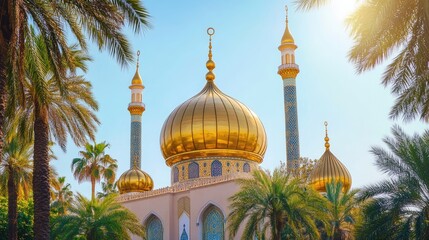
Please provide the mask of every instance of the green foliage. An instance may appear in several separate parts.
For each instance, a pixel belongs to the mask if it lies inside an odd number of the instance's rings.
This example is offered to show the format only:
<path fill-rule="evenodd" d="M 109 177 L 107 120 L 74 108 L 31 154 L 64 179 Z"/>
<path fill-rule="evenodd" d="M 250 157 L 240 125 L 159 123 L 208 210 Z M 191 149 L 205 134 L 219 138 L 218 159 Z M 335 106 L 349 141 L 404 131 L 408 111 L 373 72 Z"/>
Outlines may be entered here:
<path fill-rule="evenodd" d="M 5 143 L 4 149 L 3 156 L 0 162 L 0 195 L 7 197 L 8 179 L 11 170 L 13 173 L 16 189 L 17 187 L 18 198 L 27 198 L 30 196 L 32 185 L 32 171 L 33 163 L 32 159 L 33 151 L 32 144 L 21 141 L 15 136 L 10 136 L 8 132 L 8 138 Z"/>
<path fill-rule="evenodd" d="M 358 195 L 359 190 L 353 190 L 345 192 L 346 193 L 342 192 L 342 186 L 341 182 L 333 182 L 326 185 L 326 198 L 328 201 L 326 210 L 324 210 L 326 215 L 326 219 L 328 224 L 325 228 L 325 233 L 326 231 L 328 237 L 337 240 L 346 239 L 350 240 L 354 239 L 354 232 L 355 226 L 360 218 L 359 217 L 360 211 L 359 213 L 360 202 L 356 198 L 357 193 Z"/>
<path fill-rule="evenodd" d="M 106 142 L 96 143 L 94 141 L 94 145 L 87 143 L 85 146 L 85 151 L 80 151 L 79 154 L 83 157 L 73 159 L 71 167 L 75 178 L 77 179 L 79 183 L 83 181 L 90 181 L 92 186 L 92 198 L 94 201 L 95 195 L 95 183 L 99 182 L 102 177 L 107 183 L 112 184 L 114 183 L 116 176 L 117 164 L 117 160 L 112 158 L 110 155 L 105 153 L 105 150 L 110 146 Z"/>
<path fill-rule="evenodd" d="M 325 209 L 326 200 L 319 194 L 311 189 L 305 189 L 302 179 L 294 178 L 288 173 L 280 168 L 276 168 L 272 174 L 262 170 L 255 170 L 252 174 L 252 178 L 237 180 L 241 187 L 239 191 L 230 198 L 230 206 L 231 212 L 228 217 L 228 226 L 230 237 L 234 237 L 236 235 L 240 225 L 247 221 L 241 239 L 253 239 L 254 235 L 261 239 L 266 238 L 268 234 L 273 240 L 282 239 L 301 239 L 305 238 L 314 239 L 319 239 L 319 234 L 315 222 L 316 219 L 323 221 L 323 216 L 320 215 L 320 209 Z"/>
<path fill-rule="evenodd" d="M 144 233 L 143 228 L 138 219 L 133 213 L 115 201 L 115 196 L 111 195 L 100 200 L 98 199 L 90 200 L 78 194 L 70 209 L 68 214 L 55 217 L 52 222 L 52 230 L 51 239 L 60 240 L 78 239 L 95 240 L 104 239 L 127 240 L 131 239 L 129 233 L 139 236 L 143 236 Z"/>
<path fill-rule="evenodd" d="M 102 191 L 103 192 L 97 192 L 97 198 L 101 199 L 102 198 L 109 196 L 111 194 L 116 194 L 118 193 L 117 186 L 116 182 L 112 184 L 113 183 L 103 182 L 101 183 Z"/>
<path fill-rule="evenodd" d="M 363 209 L 365 215 L 361 224 L 357 229 L 357 239 L 429 239 L 429 176 L 428 172 L 429 166 L 429 131 L 425 131 L 422 135 L 418 135 L 410 136 L 405 133 L 398 126 L 392 127 L 393 138 L 388 137 L 383 140 L 388 147 L 388 150 L 378 147 L 373 147 L 372 152 L 376 157 L 376 164 L 381 171 L 391 178 L 365 188 L 360 195 L 360 198 L 368 201 Z"/>
<path fill-rule="evenodd" d="M 18 201 L 18 240 L 33 240 L 33 203 L 31 199 L 27 200 L 22 200 Z M 8 211 L 8 207 L 7 198 L 0 197 L 0 236 L 8 236 L 8 216 L 7 218 Z"/>
<path fill-rule="evenodd" d="M 56 181 L 51 182 L 51 186 L 52 190 L 51 199 L 52 199 L 51 208 L 55 210 L 58 214 L 64 214 L 66 213 L 68 208 L 71 204 L 73 196 L 73 192 L 71 190 L 71 186 L 70 184 L 65 182 L 65 177 L 58 177 Z"/>

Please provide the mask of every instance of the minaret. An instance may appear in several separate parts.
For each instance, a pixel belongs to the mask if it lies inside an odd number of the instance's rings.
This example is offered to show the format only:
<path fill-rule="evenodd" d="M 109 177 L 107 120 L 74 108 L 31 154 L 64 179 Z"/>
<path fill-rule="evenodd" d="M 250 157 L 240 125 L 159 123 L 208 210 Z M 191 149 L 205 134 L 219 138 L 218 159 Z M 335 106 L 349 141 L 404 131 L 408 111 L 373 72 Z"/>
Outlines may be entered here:
<path fill-rule="evenodd" d="M 281 40 L 281 44 L 278 49 L 281 51 L 281 64 L 278 68 L 278 73 L 282 78 L 283 81 L 284 97 L 285 125 L 286 133 L 286 144 L 287 166 L 290 168 L 297 168 L 296 161 L 300 157 L 299 142 L 298 120 L 297 109 L 296 82 L 296 77 L 299 72 L 299 67 L 295 62 L 295 51 L 297 47 L 291 34 L 288 27 L 288 9 L 286 5 L 286 27 L 283 36 Z"/>
<path fill-rule="evenodd" d="M 131 86 L 129 87 L 131 91 L 131 101 L 128 106 L 129 111 L 131 116 L 130 153 L 130 167 L 137 166 L 135 167 L 141 168 L 141 128 L 142 114 L 145 110 L 145 106 L 142 102 L 142 92 L 144 88 L 139 72 L 139 60 L 140 50 L 137 53 L 137 65 L 136 72 L 132 80 Z"/>

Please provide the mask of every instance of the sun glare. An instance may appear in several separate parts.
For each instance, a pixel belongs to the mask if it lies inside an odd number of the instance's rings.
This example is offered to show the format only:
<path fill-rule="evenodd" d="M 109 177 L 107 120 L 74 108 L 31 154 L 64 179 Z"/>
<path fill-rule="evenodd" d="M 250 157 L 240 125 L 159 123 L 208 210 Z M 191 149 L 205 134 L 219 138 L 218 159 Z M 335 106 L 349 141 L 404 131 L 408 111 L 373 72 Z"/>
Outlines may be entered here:
<path fill-rule="evenodd" d="M 339 18 L 342 19 L 346 19 L 358 6 L 360 2 L 361 1 L 355 0 L 333 0 L 330 4 L 335 11 L 335 15 Z"/>

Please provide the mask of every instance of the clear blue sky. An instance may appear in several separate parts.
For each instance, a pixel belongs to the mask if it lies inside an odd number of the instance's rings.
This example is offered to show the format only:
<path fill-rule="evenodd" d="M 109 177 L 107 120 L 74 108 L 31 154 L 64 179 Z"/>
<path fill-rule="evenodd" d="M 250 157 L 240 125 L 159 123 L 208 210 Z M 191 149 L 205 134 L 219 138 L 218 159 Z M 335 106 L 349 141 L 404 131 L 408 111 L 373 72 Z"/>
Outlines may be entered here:
<path fill-rule="evenodd" d="M 137 36 L 130 32 L 129 36 L 135 51 L 141 50 L 140 71 L 145 87 L 142 98 L 147 107 L 143 115 L 142 158 L 142 169 L 151 175 L 157 188 L 168 186 L 170 182 L 170 168 L 166 166 L 159 147 L 159 135 L 163 122 L 174 108 L 201 90 L 205 83 L 205 79 L 208 44 L 207 27 L 213 27 L 217 30 L 213 40 L 213 58 L 216 63 L 216 83 L 221 90 L 250 107 L 261 119 L 265 127 L 268 139 L 268 146 L 262 168 L 273 169 L 285 160 L 285 142 L 282 80 L 276 72 L 280 61 L 280 54 L 277 48 L 285 27 L 285 16 L 284 5 L 289 4 L 289 25 L 297 45 L 296 60 L 302 70 L 297 78 L 298 106 L 301 156 L 317 159 L 324 153 L 324 120 L 328 121 L 331 150 L 348 168 L 353 178 L 353 187 L 360 187 L 377 181 L 383 177 L 374 165 L 374 158 L 369 151 L 371 146 L 383 146 L 382 138 L 389 135 L 391 126 L 399 123 L 407 133 L 421 133 L 427 126 L 419 121 L 404 124 L 401 120 L 393 121 L 387 117 L 394 100 L 389 89 L 382 86 L 379 81 L 385 66 L 378 67 L 372 71 L 357 75 L 352 64 L 347 61 L 347 53 L 352 44 L 344 20 L 351 7 L 342 0 L 335 0 L 325 7 L 307 12 L 297 12 L 290 1 L 232 1 L 228 0 L 214 1 L 164 1 L 148 0 L 143 2 L 151 15 L 152 28 Z M 106 141 L 112 145 L 108 153 L 119 161 L 118 177 L 129 168 L 130 117 L 127 107 L 130 100 L 130 91 L 128 87 L 135 71 L 135 64 L 123 70 L 107 52 L 99 53 L 96 47 L 92 47 L 90 53 L 94 60 L 90 65 L 86 78 L 93 83 L 93 90 L 100 107 L 98 116 L 101 121 L 97 135 L 97 141 Z M 66 154 L 55 148 L 58 159 L 54 164 L 59 174 L 72 184 L 72 189 L 90 197 L 90 182 L 78 183 L 74 180 L 70 167 L 72 159 L 78 156 L 79 149 L 70 142 Z"/>

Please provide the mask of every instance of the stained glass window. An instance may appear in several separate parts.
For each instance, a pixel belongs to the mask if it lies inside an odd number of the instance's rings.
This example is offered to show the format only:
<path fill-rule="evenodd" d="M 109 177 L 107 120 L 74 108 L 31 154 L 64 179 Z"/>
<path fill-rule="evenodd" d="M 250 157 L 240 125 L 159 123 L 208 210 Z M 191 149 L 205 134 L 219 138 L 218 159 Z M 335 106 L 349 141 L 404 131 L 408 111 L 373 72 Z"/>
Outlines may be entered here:
<path fill-rule="evenodd" d="M 243 172 L 250 172 L 250 165 L 247 163 L 246 162 L 243 166 Z"/>
<path fill-rule="evenodd" d="M 199 165 L 195 162 L 193 162 L 189 164 L 188 169 L 188 177 L 189 179 L 198 178 L 199 176 Z"/>
<path fill-rule="evenodd" d="M 179 171 L 177 167 L 175 167 L 173 171 L 173 180 L 174 184 L 176 182 L 178 182 L 179 175 Z"/>
<path fill-rule="evenodd" d="M 224 225 L 223 216 L 219 209 L 215 207 L 211 207 L 206 211 L 205 216 L 203 220 L 203 240 L 223 240 L 224 238 Z"/>
<path fill-rule="evenodd" d="M 211 176 L 221 176 L 222 174 L 222 163 L 220 161 L 216 160 L 212 162 L 211 167 Z"/>
<path fill-rule="evenodd" d="M 155 216 L 151 216 L 147 223 L 146 230 L 147 228 L 147 239 L 150 240 L 163 240 L 163 228 L 160 219 Z"/>

